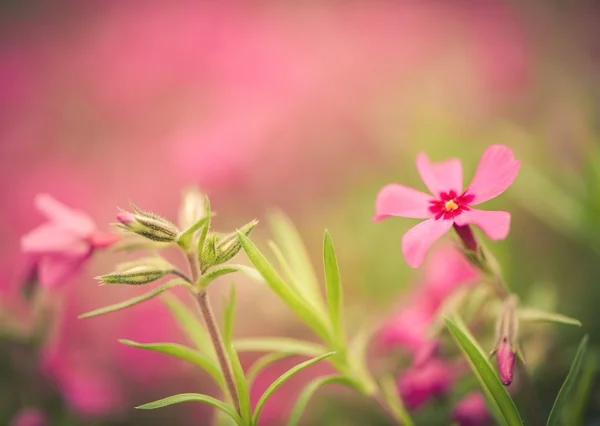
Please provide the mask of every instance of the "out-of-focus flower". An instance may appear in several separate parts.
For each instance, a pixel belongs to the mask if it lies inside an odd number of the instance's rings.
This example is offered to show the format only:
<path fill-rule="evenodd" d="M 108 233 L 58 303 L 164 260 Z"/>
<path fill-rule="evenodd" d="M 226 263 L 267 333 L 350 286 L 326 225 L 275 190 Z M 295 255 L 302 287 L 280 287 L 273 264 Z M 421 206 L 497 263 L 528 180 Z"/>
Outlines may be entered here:
<path fill-rule="evenodd" d="M 479 392 L 473 392 L 461 399 L 454 408 L 452 414 L 452 420 L 458 423 L 459 426 L 484 426 L 490 423 L 491 417 L 485 403 L 483 395 Z"/>
<path fill-rule="evenodd" d="M 453 159 L 433 165 L 424 153 L 417 157 L 417 168 L 423 181 L 433 196 L 398 184 L 391 184 L 383 188 L 377 196 L 374 220 L 378 221 L 394 216 L 422 219 L 428 219 L 407 232 L 402 239 L 402 251 L 409 266 L 415 268 L 421 265 L 430 246 L 454 226 L 458 230 L 469 225 L 476 225 L 492 240 L 505 239 L 509 231 L 510 213 L 498 211 L 482 211 L 471 208 L 501 194 L 512 184 L 518 173 L 520 161 L 515 160 L 513 152 L 507 146 L 495 145 L 488 148 L 483 155 L 471 185 L 463 192 L 462 187 L 463 183 L 462 166 L 459 160 Z"/>
<path fill-rule="evenodd" d="M 428 358 L 426 352 L 431 353 L 435 343 L 428 340 L 427 331 L 442 303 L 456 290 L 462 286 L 468 285 L 476 282 L 477 272 L 457 249 L 449 245 L 445 245 L 435 249 L 426 264 L 422 283 L 416 293 L 409 297 L 406 306 L 387 322 L 380 333 L 380 341 L 384 347 L 398 346 L 414 354 L 416 363 L 417 354 L 421 360 Z"/>
<path fill-rule="evenodd" d="M 108 247 L 117 240 L 116 236 L 98 231 L 92 218 L 84 212 L 67 207 L 47 194 L 39 194 L 35 199 L 35 204 L 39 211 L 46 216 L 48 222 L 38 227 L 22 237 L 21 242 L 22 251 L 31 256 L 35 263 L 39 282 L 44 288 L 53 289 L 66 282 L 76 274 L 95 249 Z"/>
<path fill-rule="evenodd" d="M 11 421 L 10 426 L 47 426 L 48 424 L 44 415 L 39 410 L 35 409 L 28 408 L 23 410 L 16 415 Z"/>
<path fill-rule="evenodd" d="M 501 382 L 506 386 L 508 386 L 512 383 L 514 371 L 515 353 L 508 340 L 509 339 L 503 339 L 501 342 L 496 354 L 498 366 L 498 370 Z"/>
<path fill-rule="evenodd" d="M 408 408 L 413 409 L 419 408 L 432 398 L 445 394 L 451 387 L 453 380 L 452 367 L 438 359 L 432 359 L 425 364 L 419 367 L 412 367 L 402 373 L 398 379 L 398 390 Z"/>

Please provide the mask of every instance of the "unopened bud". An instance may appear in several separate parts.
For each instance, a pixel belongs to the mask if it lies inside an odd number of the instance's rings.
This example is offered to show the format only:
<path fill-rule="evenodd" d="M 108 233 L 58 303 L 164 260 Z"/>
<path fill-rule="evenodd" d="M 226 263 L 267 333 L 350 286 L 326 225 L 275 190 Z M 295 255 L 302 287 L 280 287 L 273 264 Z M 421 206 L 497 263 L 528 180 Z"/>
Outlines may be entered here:
<path fill-rule="evenodd" d="M 96 277 L 101 284 L 120 284 L 141 285 L 149 283 L 160 279 L 171 273 L 175 268 L 169 263 L 163 259 L 157 257 L 155 258 L 145 258 L 132 262 L 124 263 L 118 266 L 116 271 L 102 276 Z"/>
<path fill-rule="evenodd" d="M 157 215 L 142 211 L 132 206 L 136 213 L 124 212 L 120 212 L 117 216 L 121 228 L 128 230 L 151 240 L 159 242 L 174 242 L 177 238 L 179 231 L 171 222 Z"/>
<path fill-rule="evenodd" d="M 501 382 L 506 386 L 508 386 L 512 383 L 514 371 L 515 353 L 508 340 L 509 339 L 504 339 L 497 350 L 496 353 L 499 374 Z"/>
<path fill-rule="evenodd" d="M 207 214 L 206 209 L 207 201 L 205 196 L 196 188 L 191 188 L 184 191 L 182 203 L 179 212 L 179 224 L 183 230 L 190 228 Z"/>
<path fill-rule="evenodd" d="M 236 231 L 225 236 L 220 239 L 217 245 L 217 258 L 214 264 L 220 264 L 226 262 L 235 256 L 240 251 L 242 247 Z M 248 236 L 259 222 L 257 220 L 253 220 L 240 228 L 239 231 Z"/>
<path fill-rule="evenodd" d="M 213 234 L 207 237 L 204 245 L 199 252 L 199 261 L 204 271 L 211 266 L 213 266 L 217 256 L 216 243 L 217 245 L 218 236 Z"/>

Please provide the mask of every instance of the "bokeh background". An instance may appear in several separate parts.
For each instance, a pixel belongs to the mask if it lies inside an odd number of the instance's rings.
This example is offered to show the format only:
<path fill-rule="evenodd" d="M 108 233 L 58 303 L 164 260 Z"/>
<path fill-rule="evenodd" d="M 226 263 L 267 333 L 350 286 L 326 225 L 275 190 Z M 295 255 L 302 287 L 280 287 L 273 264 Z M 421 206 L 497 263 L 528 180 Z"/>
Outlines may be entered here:
<path fill-rule="evenodd" d="M 356 326 L 394 311 L 420 273 L 407 267 L 400 253 L 400 237 L 413 223 L 408 219 L 372 224 L 375 194 L 384 183 L 399 182 L 422 189 L 413 160 L 423 150 L 434 160 L 461 157 L 468 182 L 485 147 L 497 143 L 508 145 L 524 163 L 516 183 L 489 207 L 511 211 L 513 219 L 510 238 L 491 247 L 501 261 L 509 285 L 531 305 L 547 308 L 581 319 L 595 346 L 600 337 L 597 307 L 600 302 L 600 125 L 600 7 L 593 1 L 400 0 L 396 1 L 313 0 L 304 2 L 270 1 L 6 1 L 0 2 L 0 223 L 1 309 L 19 312 L 23 307 L 22 283 L 27 265 L 19 250 L 19 238 L 44 220 L 32 205 L 36 193 L 47 192 L 69 205 L 88 211 L 106 231 L 117 210 L 131 202 L 175 219 L 182 188 L 197 185 L 211 197 L 217 228 L 228 230 L 257 217 L 263 221 L 253 236 L 261 247 L 269 236 L 266 217 L 271 208 L 282 208 L 297 224 L 318 267 L 323 228 L 329 228 L 336 243 L 347 297 L 349 321 Z M 185 341 L 159 299 L 110 316 L 81 321 L 75 318 L 80 313 L 130 296 L 135 290 L 98 288 L 92 277 L 111 269 L 118 256 L 102 253 L 78 279 L 60 290 L 62 307 L 47 348 L 55 397 L 43 409 L 64 415 L 57 425 L 209 424 L 204 408 L 183 406 L 148 413 L 133 410 L 132 406 L 173 393 L 208 390 L 205 377 L 184 364 L 119 345 L 116 340 Z M 239 279 L 237 335 L 311 336 L 263 286 Z M 544 350 L 546 360 L 535 369 L 536 384 L 548 412 L 583 331 L 558 326 L 540 330 L 540 339 L 522 343 L 529 351 Z M 351 395 L 342 394 L 314 404 L 310 424 L 387 424 L 377 408 Z M 6 424 L 25 401 L 14 403 L 17 376 L 10 352 L 2 345 L 0 372 L 0 424 Z M 587 414 L 590 426 L 600 421 L 600 393 L 593 389 Z M 271 425 L 281 424 L 277 413 L 294 403 L 285 392 L 274 405 Z M 35 380 L 19 381 L 26 393 L 38 386 Z M 215 298 L 229 286 L 225 281 L 214 288 Z"/>

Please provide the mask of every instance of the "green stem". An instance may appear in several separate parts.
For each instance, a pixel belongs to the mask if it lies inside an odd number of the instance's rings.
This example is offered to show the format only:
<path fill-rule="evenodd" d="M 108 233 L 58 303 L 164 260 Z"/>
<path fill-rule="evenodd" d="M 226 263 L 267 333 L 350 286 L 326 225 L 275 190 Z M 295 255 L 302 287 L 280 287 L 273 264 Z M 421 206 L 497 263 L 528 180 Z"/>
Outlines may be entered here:
<path fill-rule="evenodd" d="M 201 292 L 196 294 L 196 300 L 217 356 L 218 361 L 229 393 L 234 403 L 237 412 L 240 412 L 239 402 L 233 374 L 225 349 L 222 337 L 209 301 L 208 294 L 204 288 Z M 201 275 L 201 269 L 195 253 L 190 251 L 187 256 L 190 267 L 193 282 L 196 284 Z"/>

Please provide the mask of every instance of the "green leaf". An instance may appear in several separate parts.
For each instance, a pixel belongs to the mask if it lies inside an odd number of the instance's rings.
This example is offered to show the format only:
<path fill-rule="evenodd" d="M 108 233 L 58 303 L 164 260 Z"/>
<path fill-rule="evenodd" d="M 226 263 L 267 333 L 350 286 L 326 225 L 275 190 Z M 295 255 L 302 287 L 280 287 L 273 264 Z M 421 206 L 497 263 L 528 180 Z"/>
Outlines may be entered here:
<path fill-rule="evenodd" d="M 208 220 L 206 226 L 202 227 L 198 243 L 198 254 L 201 254 L 203 252 L 207 236 L 210 229 L 210 220 L 212 215 L 211 211 L 211 207 L 209 198 L 206 195 L 205 200 L 205 216 Z"/>
<path fill-rule="evenodd" d="M 343 326 L 341 316 L 341 312 L 343 308 L 343 293 L 335 250 L 329 231 L 325 231 L 323 250 L 323 256 L 326 282 L 327 298 L 329 314 L 330 319 L 334 333 L 341 346 L 344 341 Z"/>
<path fill-rule="evenodd" d="M 474 338 L 462 322 L 459 317 L 455 317 L 454 321 L 448 318 L 444 319 L 451 334 L 467 359 L 493 407 L 499 414 L 503 423 L 509 426 L 521 426 L 522 422 L 521 418 L 514 403 L 499 378 L 495 371 L 490 364 L 486 355 L 479 346 Z"/>
<path fill-rule="evenodd" d="M 572 426 L 582 426 L 584 423 L 584 418 L 585 410 L 589 400 L 597 369 L 597 358 L 594 353 L 590 356 L 587 356 L 584 364 L 579 382 L 578 382 L 574 397 L 571 403 L 571 407 L 568 411 L 566 418 L 570 419 Z"/>
<path fill-rule="evenodd" d="M 307 301 L 312 305 L 318 307 L 323 307 L 323 301 L 319 286 L 317 276 L 310 261 L 309 255 L 297 229 L 286 215 L 279 211 L 273 212 L 270 216 L 270 223 L 277 244 L 281 249 L 290 266 L 297 283 L 303 288 Z"/>
<path fill-rule="evenodd" d="M 179 235 L 177 243 L 183 250 L 188 251 L 191 246 L 193 239 L 194 235 L 198 230 L 206 225 L 210 222 L 210 215 L 199 220 L 193 225 Z"/>
<path fill-rule="evenodd" d="M 256 378 L 263 370 L 271 365 L 276 362 L 290 356 L 295 355 L 293 354 L 282 352 L 274 352 L 265 355 L 256 360 L 249 369 L 246 375 L 249 387 L 251 387 L 253 382 Z"/>
<path fill-rule="evenodd" d="M 142 295 L 131 299 L 86 313 L 79 316 L 80 319 L 88 318 L 103 315 L 130 307 L 155 297 L 167 290 L 179 286 L 184 286 L 191 288 L 190 284 L 181 279 L 174 279 L 151 291 Z"/>
<path fill-rule="evenodd" d="M 532 308 L 519 308 L 518 313 L 519 319 L 523 321 L 540 322 L 550 322 L 581 327 L 582 324 L 579 320 L 565 316 L 560 314 L 547 312 Z"/>
<path fill-rule="evenodd" d="M 182 345 L 171 343 L 158 343 L 144 344 L 124 339 L 119 340 L 119 342 L 125 345 L 149 351 L 160 353 L 174 357 L 198 366 L 208 373 L 214 380 L 221 390 L 225 390 L 226 389 L 223 377 L 219 367 L 211 360 L 206 356 L 192 349 Z"/>
<path fill-rule="evenodd" d="M 386 376 L 381 379 L 380 384 L 384 399 L 392 414 L 399 423 L 404 426 L 413 426 L 414 424 L 404 405 L 400 395 L 398 394 L 396 382 L 392 376 Z"/>
<path fill-rule="evenodd" d="M 286 282 L 290 287 L 295 292 L 308 303 L 310 304 L 311 297 L 307 291 L 307 287 L 298 282 L 292 271 L 290 266 L 279 247 L 275 242 L 269 240 L 268 244 L 276 258 L 280 268 L 286 280 Z M 316 306 L 315 309 L 322 309 L 322 306 Z"/>
<path fill-rule="evenodd" d="M 290 369 L 273 382 L 262 395 L 256 405 L 253 420 L 253 425 L 257 425 L 262 409 L 268 400 L 279 387 L 298 373 L 322 360 L 323 360 L 331 356 L 336 352 L 331 352 L 301 363 Z"/>
<path fill-rule="evenodd" d="M 249 386 L 242 367 L 237 353 L 232 343 L 232 338 L 236 298 L 235 291 L 235 286 L 232 286 L 228 303 L 225 303 L 224 310 L 225 319 L 224 324 L 224 344 L 225 350 L 229 359 L 234 377 L 241 417 L 246 423 L 250 422 L 252 415 L 250 400 Z"/>
<path fill-rule="evenodd" d="M 316 357 L 323 354 L 327 351 L 326 347 L 321 345 L 296 339 L 275 337 L 267 337 L 263 338 L 252 338 L 235 340 L 234 345 L 237 350 L 243 352 L 273 352 Z"/>
<path fill-rule="evenodd" d="M 250 239 L 242 233 L 238 231 L 238 236 L 245 252 L 251 262 L 263 277 L 269 286 L 288 307 L 291 310 L 324 341 L 330 341 L 330 334 L 324 318 L 301 298 L 299 295 L 292 291 Z"/>
<path fill-rule="evenodd" d="M 568 403 L 571 392 L 577 381 L 587 349 L 588 343 L 588 335 L 586 334 L 583 338 L 577 350 L 575 357 L 568 374 L 556 398 L 548 419 L 547 426 L 557 425 L 561 424 L 561 419 L 562 411 Z"/>
<path fill-rule="evenodd" d="M 377 390 L 377 386 L 370 373 L 367 366 L 367 356 L 368 346 L 374 331 L 374 327 L 362 327 L 356 334 L 350 342 L 348 352 L 350 358 L 349 361 L 351 368 L 353 378 L 356 380 L 357 390 L 366 395 L 371 396 L 375 394 Z"/>
<path fill-rule="evenodd" d="M 238 425 L 243 426 L 243 423 L 241 419 L 234 409 L 221 401 L 207 395 L 191 393 L 184 394 L 180 394 L 176 395 L 152 402 L 138 406 L 137 409 L 149 410 L 186 402 L 201 402 L 210 405 L 226 414 L 235 421 Z"/>
<path fill-rule="evenodd" d="M 249 277 L 258 281 L 263 281 L 262 276 L 253 268 L 245 265 L 233 264 L 229 264 L 225 265 L 222 265 L 212 268 L 200 277 L 198 284 L 199 288 L 205 289 L 211 283 L 218 278 L 224 275 L 236 272 L 241 272 L 245 273 Z"/>
<path fill-rule="evenodd" d="M 205 354 L 215 363 L 217 362 L 217 357 L 209 335 L 204 326 L 197 316 L 175 295 L 166 293 L 161 298 L 175 320 L 179 327 L 199 351 Z"/>
<path fill-rule="evenodd" d="M 308 403 L 314 394 L 322 387 L 331 384 L 337 384 L 353 388 L 353 383 L 347 378 L 340 376 L 327 376 L 325 377 L 321 377 L 314 379 L 305 386 L 296 403 L 290 416 L 287 426 L 297 426 L 301 417 L 305 410 Z"/>

